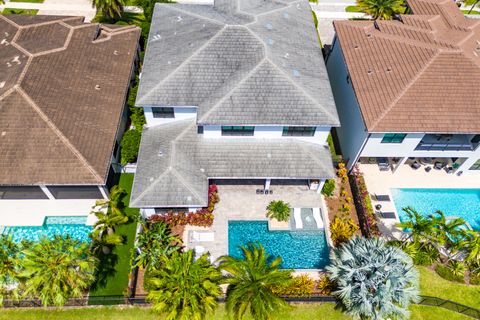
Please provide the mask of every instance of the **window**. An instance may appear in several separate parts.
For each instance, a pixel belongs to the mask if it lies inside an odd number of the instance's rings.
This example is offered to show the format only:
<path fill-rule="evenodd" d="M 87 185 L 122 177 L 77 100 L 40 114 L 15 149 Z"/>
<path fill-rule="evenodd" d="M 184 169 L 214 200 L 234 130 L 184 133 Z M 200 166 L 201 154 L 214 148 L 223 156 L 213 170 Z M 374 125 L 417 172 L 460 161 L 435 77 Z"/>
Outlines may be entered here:
<path fill-rule="evenodd" d="M 391 133 L 386 133 L 383 138 L 381 142 L 382 143 L 402 143 L 407 134 Z"/>
<path fill-rule="evenodd" d="M 48 189 L 55 199 L 104 199 L 102 194 L 97 186 L 47 186 Z"/>
<path fill-rule="evenodd" d="M 469 169 L 470 170 L 480 170 L 480 159 L 476 161 Z"/>
<path fill-rule="evenodd" d="M 48 199 L 47 195 L 43 192 L 41 188 L 37 186 L 11 186 L 13 187 L 2 186 L 0 189 L 0 199 Z"/>
<path fill-rule="evenodd" d="M 198 126 L 197 129 L 197 134 L 203 134 L 204 132 L 204 127 L 202 126 Z"/>
<path fill-rule="evenodd" d="M 316 128 L 314 127 L 283 127 L 283 131 L 282 136 L 314 136 Z"/>
<path fill-rule="evenodd" d="M 253 136 L 254 134 L 254 126 L 221 126 L 222 136 Z"/>
<path fill-rule="evenodd" d="M 113 157 L 117 158 L 117 155 L 119 147 L 118 141 L 115 141 L 115 144 L 113 153 Z"/>
<path fill-rule="evenodd" d="M 172 107 L 153 107 L 152 110 L 153 114 L 153 118 L 174 118 L 174 108 Z"/>

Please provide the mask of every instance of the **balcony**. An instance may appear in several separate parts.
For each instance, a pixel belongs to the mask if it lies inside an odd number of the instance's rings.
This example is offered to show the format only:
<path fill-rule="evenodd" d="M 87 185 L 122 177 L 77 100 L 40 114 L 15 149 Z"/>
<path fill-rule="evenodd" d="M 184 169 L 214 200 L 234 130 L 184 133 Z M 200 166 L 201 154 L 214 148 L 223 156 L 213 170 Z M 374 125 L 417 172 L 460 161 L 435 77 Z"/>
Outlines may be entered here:
<path fill-rule="evenodd" d="M 422 139 L 415 149 L 417 151 L 474 151 L 478 146 L 480 142 L 480 135 L 463 135 L 441 134 L 426 134 Z"/>

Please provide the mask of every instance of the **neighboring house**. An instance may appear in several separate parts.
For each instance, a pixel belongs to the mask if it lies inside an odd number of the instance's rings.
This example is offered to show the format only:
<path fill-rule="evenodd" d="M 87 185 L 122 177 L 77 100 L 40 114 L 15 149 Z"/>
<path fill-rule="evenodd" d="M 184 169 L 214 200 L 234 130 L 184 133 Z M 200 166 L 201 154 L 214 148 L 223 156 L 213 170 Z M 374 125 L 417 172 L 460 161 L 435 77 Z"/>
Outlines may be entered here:
<path fill-rule="evenodd" d="M 19 225 L 42 225 L 46 216 L 88 216 L 95 199 L 106 198 L 114 172 L 113 163 L 117 163 L 119 142 L 127 121 L 125 103 L 127 94 L 136 63 L 140 29 L 129 26 L 112 26 L 83 23 L 83 17 L 0 15 L 0 226 Z"/>
<path fill-rule="evenodd" d="M 342 152 L 350 170 L 356 163 L 384 162 L 388 160 L 394 171 L 400 165 L 406 163 L 414 167 L 421 163 L 447 167 L 458 174 L 480 173 L 480 92 L 478 85 L 480 78 L 480 20 L 466 19 L 452 0 L 407 0 L 413 15 L 400 15 L 389 21 L 335 21 L 336 38 L 327 60 L 327 66 L 342 126 L 337 131 Z"/>
<path fill-rule="evenodd" d="M 339 122 L 308 0 L 289 1 L 257 0 L 245 1 L 229 0 L 216 0 L 214 5 L 156 4 L 136 104 L 145 110 L 147 125 L 143 132 L 130 206 L 141 208 L 147 215 L 155 212 L 155 208 L 200 208 L 208 204 L 208 185 L 214 179 L 241 184 L 253 179 L 261 180 L 267 190 L 276 183 L 300 182 L 319 192 L 325 179 L 334 177 L 333 165 L 326 140 L 332 126 L 338 126 Z"/>

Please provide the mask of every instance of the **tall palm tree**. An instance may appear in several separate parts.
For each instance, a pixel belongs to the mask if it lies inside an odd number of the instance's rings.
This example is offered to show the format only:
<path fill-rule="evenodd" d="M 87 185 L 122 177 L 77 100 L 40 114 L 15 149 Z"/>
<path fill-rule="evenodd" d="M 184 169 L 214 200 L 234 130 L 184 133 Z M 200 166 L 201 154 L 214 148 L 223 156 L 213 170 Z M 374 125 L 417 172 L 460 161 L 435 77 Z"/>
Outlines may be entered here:
<path fill-rule="evenodd" d="M 402 10 L 402 6 L 405 0 L 357 0 L 357 6 L 361 12 L 364 12 L 372 16 L 374 20 L 380 19 L 385 20 L 390 20 L 395 13 L 400 13 Z"/>
<path fill-rule="evenodd" d="M 31 297 L 39 298 L 44 306 L 54 305 L 55 306 L 63 306 L 69 298 L 78 298 L 82 297 L 85 291 L 91 284 L 94 280 L 94 273 L 96 265 L 96 259 L 90 255 L 88 245 L 68 237 L 55 236 L 53 239 L 44 238 L 30 247 L 23 251 L 24 259 L 23 257 L 24 270 L 21 275 L 26 278 L 25 287 L 25 295 Z"/>
<path fill-rule="evenodd" d="M 125 0 L 92 0 L 92 7 L 99 11 L 105 16 L 111 19 L 115 19 L 116 18 L 121 17 L 123 11 L 123 7 L 125 4 Z"/>
<path fill-rule="evenodd" d="M 226 307 L 228 312 L 235 320 L 242 319 L 248 310 L 253 318 L 259 320 L 272 319 L 278 310 L 287 306 L 286 302 L 275 294 L 272 289 L 290 283 L 291 279 L 291 270 L 283 270 L 279 269 L 282 262 L 282 257 L 273 258 L 267 254 L 264 248 L 261 244 L 251 244 L 241 248 L 244 258 L 240 259 L 229 256 L 223 256 L 219 258 L 220 262 L 219 268 L 228 273 L 226 281 L 229 285 L 227 291 Z"/>
<path fill-rule="evenodd" d="M 149 271 L 147 287 L 149 291 L 147 299 L 153 303 L 153 309 L 160 313 L 167 313 L 166 320 L 198 320 L 205 319 L 207 315 L 213 313 L 218 304 L 217 299 L 222 293 L 219 283 L 222 277 L 221 273 L 210 263 L 208 254 L 204 254 L 195 261 L 193 251 L 182 252 L 175 252 L 169 257 L 164 255 L 160 259 L 160 265 L 158 268 L 154 267 Z"/>
<path fill-rule="evenodd" d="M 161 221 L 155 223 L 147 222 L 143 224 L 143 231 L 137 236 L 137 248 L 139 249 L 139 253 L 135 258 L 135 266 L 145 268 L 158 265 L 162 256 L 169 256 L 175 252 L 180 250 L 181 239 L 172 233 L 170 227 L 165 222 Z"/>
<path fill-rule="evenodd" d="M 357 237 L 334 250 L 331 256 L 331 263 L 327 268 L 329 278 L 337 283 L 338 289 L 332 293 L 339 298 L 349 314 L 358 318 L 367 319 L 407 318 L 409 303 L 418 299 L 418 275 L 411 258 L 398 248 L 386 245 L 385 241 L 379 238 L 366 239 Z"/>
<path fill-rule="evenodd" d="M 111 188 L 109 199 L 97 200 L 92 212 L 96 217 L 98 221 L 94 224 L 94 228 L 90 236 L 93 241 L 93 245 L 96 250 L 101 249 L 106 254 L 110 253 L 111 249 L 110 246 L 119 245 L 123 243 L 123 237 L 115 233 L 117 226 L 127 223 L 129 221 L 129 217 L 124 212 L 123 198 L 126 194 L 126 191 L 122 188 L 118 186 L 115 186 Z"/>
<path fill-rule="evenodd" d="M 433 220 L 421 214 L 417 211 L 411 207 L 406 207 L 402 209 L 406 214 L 407 218 L 405 221 L 398 224 L 398 227 L 408 230 L 408 236 L 406 240 L 412 240 L 420 242 L 431 242 L 433 237 L 434 231 L 434 224 Z"/>
<path fill-rule="evenodd" d="M 22 245 L 14 242 L 11 235 L 0 235 L 0 305 L 2 305 L 5 298 L 11 298 L 17 300 L 19 297 L 19 287 L 21 286 L 22 282 L 20 278 L 20 274 L 22 267 L 20 256 L 22 249 Z"/>
<path fill-rule="evenodd" d="M 447 219 L 445 215 L 442 211 L 437 211 L 434 215 L 430 215 L 430 219 L 432 220 L 433 224 L 434 236 L 437 242 L 442 245 L 446 246 L 448 248 L 456 248 L 459 244 L 463 237 L 464 233 L 463 231 L 466 227 L 466 223 L 464 219 L 460 218 Z"/>

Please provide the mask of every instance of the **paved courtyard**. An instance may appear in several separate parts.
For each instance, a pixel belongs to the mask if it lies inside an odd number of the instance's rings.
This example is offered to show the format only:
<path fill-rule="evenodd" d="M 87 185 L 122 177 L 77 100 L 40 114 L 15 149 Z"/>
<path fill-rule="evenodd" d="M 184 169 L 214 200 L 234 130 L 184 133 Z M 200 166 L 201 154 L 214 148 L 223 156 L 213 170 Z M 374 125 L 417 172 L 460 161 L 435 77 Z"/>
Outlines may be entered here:
<path fill-rule="evenodd" d="M 212 259 L 216 259 L 220 256 L 228 254 L 228 220 L 267 220 L 265 215 L 267 205 L 273 200 L 281 200 L 289 203 L 292 208 L 310 208 L 319 207 L 323 213 L 327 213 L 322 196 L 315 191 L 309 189 L 307 183 L 291 184 L 280 184 L 273 181 L 270 188 L 274 194 L 256 194 L 256 189 L 263 189 L 264 180 L 257 181 L 251 181 L 247 184 L 235 184 L 231 181 L 227 181 L 217 185 L 220 201 L 216 206 L 214 213 L 215 218 L 213 224 L 210 228 L 205 228 L 189 226 L 185 229 L 184 240 L 188 248 L 193 248 L 196 246 L 201 246 L 211 253 Z M 209 231 L 214 233 L 214 241 L 196 241 L 192 242 L 189 238 L 190 232 L 194 230 Z M 322 214 L 324 221 L 324 225 L 328 227 L 328 214 Z"/>

